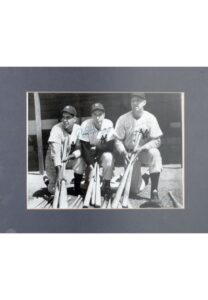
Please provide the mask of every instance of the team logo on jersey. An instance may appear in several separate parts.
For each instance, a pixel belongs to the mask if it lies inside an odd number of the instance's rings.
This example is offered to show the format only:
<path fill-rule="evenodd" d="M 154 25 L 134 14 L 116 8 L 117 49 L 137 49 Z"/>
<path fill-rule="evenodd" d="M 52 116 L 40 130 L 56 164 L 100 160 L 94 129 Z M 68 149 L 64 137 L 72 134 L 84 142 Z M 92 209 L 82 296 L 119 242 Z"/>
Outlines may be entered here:
<path fill-rule="evenodd" d="M 107 142 L 107 133 L 106 135 L 102 135 L 101 140 L 100 138 L 100 143 L 103 144 Z"/>
<path fill-rule="evenodd" d="M 147 139 L 148 137 L 149 132 L 148 129 L 142 130 L 141 128 L 141 131 L 140 131 L 142 135 L 142 137 L 143 139 Z"/>

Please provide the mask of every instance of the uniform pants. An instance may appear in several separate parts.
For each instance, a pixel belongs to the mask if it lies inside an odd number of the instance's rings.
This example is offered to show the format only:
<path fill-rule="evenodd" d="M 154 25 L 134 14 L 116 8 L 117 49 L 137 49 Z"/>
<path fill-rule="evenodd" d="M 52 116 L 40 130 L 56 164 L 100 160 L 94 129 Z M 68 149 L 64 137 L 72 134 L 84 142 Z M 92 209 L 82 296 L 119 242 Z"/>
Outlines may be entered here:
<path fill-rule="evenodd" d="M 162 170 L 162 159 L 160 153 L 160 151 L 156 148 L 151 148 L 153 149 L 143 151 L 139 154 L 138 159 L 139 160 L 136 160 L 134 164 L 132 177 L 131 190 L 132 193 L 139 193 L 142 181 L 141 167 L 142 165 L 150 167 L 149 168 L 150 175 L 152 173 L 160 173 Z"/>
<path fill-rule="evenodd" d="M 102 154 L 100 158 L 101 164 L 101 165 L 103 168 L 103 180 L 111 180 L 113 175 L 114 164 L 114 160 L 113 155 L 111 152 L 106 152 Z"/>

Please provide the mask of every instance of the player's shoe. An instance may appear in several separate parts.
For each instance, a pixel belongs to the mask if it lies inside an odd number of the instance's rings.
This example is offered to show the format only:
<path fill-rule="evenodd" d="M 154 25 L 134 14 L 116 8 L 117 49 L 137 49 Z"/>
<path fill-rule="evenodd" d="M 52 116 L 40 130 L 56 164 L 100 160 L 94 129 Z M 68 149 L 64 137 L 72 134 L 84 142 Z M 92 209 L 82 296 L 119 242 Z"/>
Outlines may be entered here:
<path fill-rule="evenodd" d="M 152 191 L 151 194 L 151 200 L 154 201 L 160 201 L 158 193 L 158 192 L 156 189 Z"/>
<path fill-rule="evenodd" d="M 143 180 L 144 180 L 145 186 L 147 186 L 149 182 L 150 175 L 146 173 L 145 172 L 142 176 Z"/>
<path fill-rule="evenodd" d="M 101 188 L 101 195 L 105 197 L 104 198 L 108 199 L 110 198 L 112 193 L 110 185 L 110 181 L 108 181 L 104 180 L 103 183 L 102 187 Z"/>
<path fill-rule="evenodd" d="M 43 177 L 44 184 L 47 186 L 49 185 L 49 180 L 47 176 L 45 174 Z"/>
<path fill-rule="evenodd" d="M 51 202 L 53 201 L 54 197 L 54 195 L 49 193 L 48 191 L 48 193 L 43 195 L 43 198 L 50 203 Z"/>

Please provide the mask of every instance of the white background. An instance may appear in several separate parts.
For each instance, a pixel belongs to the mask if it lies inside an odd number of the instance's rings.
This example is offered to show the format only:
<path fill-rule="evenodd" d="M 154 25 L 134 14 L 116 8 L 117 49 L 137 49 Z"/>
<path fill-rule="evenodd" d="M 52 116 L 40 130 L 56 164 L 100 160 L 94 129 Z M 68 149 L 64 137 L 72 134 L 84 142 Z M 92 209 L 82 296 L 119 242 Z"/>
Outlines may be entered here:
<path fill-rule="evenodd" d="M 0 1 L 0 25 L 1 31 L 0 66 L 207 66 L 207 10 L 205 6 L 206 1 L 154 1 L 121 1 L 108 0 L 104 1 L 60 1 L 14 1 Z M 208 240 L 207 235 L 152 235 L 148 234 L 118 235 L 17 235 L 0 235 L 0 299 L 7 300 L 14 299 L 29 300 L 102 299 L 161 299 L 207 299 Z"/>

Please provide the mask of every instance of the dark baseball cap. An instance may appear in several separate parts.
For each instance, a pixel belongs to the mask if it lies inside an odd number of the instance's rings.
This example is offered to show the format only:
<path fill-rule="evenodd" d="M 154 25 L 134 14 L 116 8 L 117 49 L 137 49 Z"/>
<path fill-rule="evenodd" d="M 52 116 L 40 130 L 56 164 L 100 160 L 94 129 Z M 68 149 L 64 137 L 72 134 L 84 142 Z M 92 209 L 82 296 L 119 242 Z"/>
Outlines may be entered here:
<path fill-rule="evenodd" d="M 74 116 L 78 115 L 77 114 L 75 107 L 69 105 L 65 106 L 62 110 L 61 113 L 66 112 Z"/>
<path fill-rule="evenodd" d="M 104 112 L 105 112 L 104 106 L 100 103 L 94 103 L 91 108 L 91 113 L 92 113 L 96 110 L 100 110 Z"/>
<path fill-rule="evenodd" d="M 146 100 L 146 96 L 145 93 L 139 92 L 137 93 L 133 93 L 131 94 L 131 98 L 135 97 L 141 99 L 142 100 Z"/>

